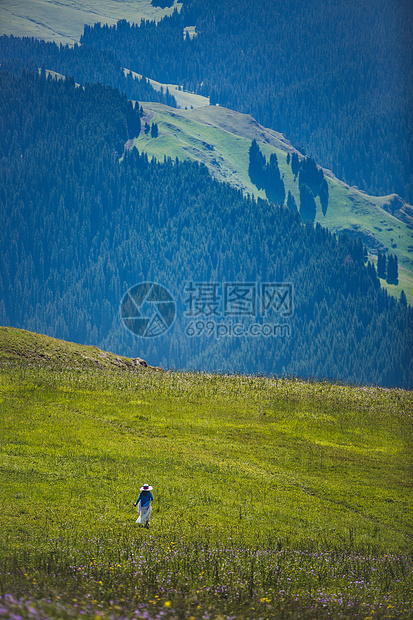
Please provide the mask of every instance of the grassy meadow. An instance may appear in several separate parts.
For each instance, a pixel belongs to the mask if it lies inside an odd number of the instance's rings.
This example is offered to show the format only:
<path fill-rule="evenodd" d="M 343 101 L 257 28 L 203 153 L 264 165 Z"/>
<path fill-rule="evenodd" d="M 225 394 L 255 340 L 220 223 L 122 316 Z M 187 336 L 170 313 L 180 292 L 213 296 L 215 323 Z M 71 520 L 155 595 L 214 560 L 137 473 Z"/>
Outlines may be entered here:
<path fill-rule="evenodd" d="M 412 497 L 411 474 L 413 394 L 405 391 L 258 377 L 179 373 L 132 366 L 131 360 L 11 328 L 0 328 L 1 411 L 0 616 L 14 618 L 288 618 L 413 618 Z M 144 482 L 152 484 L 154 498 L 150 530 L 138 528 L 133 505 Z"/>

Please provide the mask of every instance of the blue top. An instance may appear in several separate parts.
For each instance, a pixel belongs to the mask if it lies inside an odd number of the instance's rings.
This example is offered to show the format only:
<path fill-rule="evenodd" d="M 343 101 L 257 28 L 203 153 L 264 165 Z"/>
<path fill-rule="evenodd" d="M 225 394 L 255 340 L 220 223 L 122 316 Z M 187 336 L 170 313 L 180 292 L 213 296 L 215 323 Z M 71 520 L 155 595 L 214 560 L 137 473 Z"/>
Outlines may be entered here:
<path fill-rule="evenodd" d="M 142 491 L 140 494 L 136 503 L 137 505 L 141 500 L 141 507 L 143 508 L 151 504 L 149 503 L 154 499 L 150 491 Z"/>

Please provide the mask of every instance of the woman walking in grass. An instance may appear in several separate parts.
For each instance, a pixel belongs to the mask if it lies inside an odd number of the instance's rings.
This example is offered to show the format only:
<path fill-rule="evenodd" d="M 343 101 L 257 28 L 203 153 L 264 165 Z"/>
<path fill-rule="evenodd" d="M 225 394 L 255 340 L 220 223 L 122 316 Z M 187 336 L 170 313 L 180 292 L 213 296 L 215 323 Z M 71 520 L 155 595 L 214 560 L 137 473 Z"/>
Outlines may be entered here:
<path fill-rule="evenodd" d="M 151 503 L 154 499 L 151 493 L 153 487 L 145 483 L 140 489 L 140 494 L 138 498 L 134 504 L 134 506 L 138 506 L 138 518 L 136 521 L 140 526 L 144 526 L 149 529 L 149 524 L 151 513 Z"/>

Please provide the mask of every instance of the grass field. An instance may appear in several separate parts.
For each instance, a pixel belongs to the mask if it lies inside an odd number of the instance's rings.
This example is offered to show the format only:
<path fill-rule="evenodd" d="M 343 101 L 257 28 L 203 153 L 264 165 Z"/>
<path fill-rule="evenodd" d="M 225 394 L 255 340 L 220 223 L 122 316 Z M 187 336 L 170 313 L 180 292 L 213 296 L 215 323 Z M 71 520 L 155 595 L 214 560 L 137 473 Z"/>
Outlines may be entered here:
<path fill-rule="evenodd" d="M 286 618 L 413 618 L 412 498 L 411 475 L 413 393 L 405 391 L 253 377 L 163 372 L 134 366 L 129 359 L 13 329 L 0 328 L 1 395 L 0 469 L 2 493 L 0 560 L 0 615 L 12 618 Z M 133 503 L 144 481 L 155 487 L 151 529 L 138 529 Z"/>

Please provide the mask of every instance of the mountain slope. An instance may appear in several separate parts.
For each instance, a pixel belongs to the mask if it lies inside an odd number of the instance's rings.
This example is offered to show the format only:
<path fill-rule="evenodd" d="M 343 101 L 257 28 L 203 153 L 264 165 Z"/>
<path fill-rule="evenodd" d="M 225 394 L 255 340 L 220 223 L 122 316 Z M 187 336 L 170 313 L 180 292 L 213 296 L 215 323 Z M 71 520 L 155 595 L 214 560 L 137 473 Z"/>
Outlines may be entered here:
<path fill-rule="evenodd" d="M 295 144 L 304 144 L 314 158 L 350 184 L 375 194 L 396 192 L 408 201 L 412 201 L 412 120 L 410 95 L 412 84 L 412 14 L 408 0 L 390 4 L 385 0 L 338 0 L 327 5 L 322 0 L 271 2 L 267 0 L 221 0 L 191 0 L 185 3 L 180 13 L 164 19 L 156 26 L 147 22 L 138 26 L 121 21 L 114 27 L 86 26 L 81 41 L 82 45 L 111 50 L 125 67 L 164 83 L 175 83 L 190 91 L 210 97 L 211 102 L 242 112 L 250 113 L 262 124 L 284 133 Z M 182 37 L 183 29 L 189 26 L 195 27 L 196 37 Z"/>
<path fill-rule="evenodd" d="M 138 149 L 161 160 L 165 157 L 196 160 L 205 164 L 214 177 L 257 197 L 265 197 L 265 190 L 258 190 L 248 175 L 248 150 L 253 139 L 257 140 L 267 159 L 272 152 L 276 152 L 287 194 L 290 190 L 299 207 L 300 199 L 298 182 L 286 160 L 287 153 L 298 152 L 282 134 L 261 126 L 249 115 L 245 115 L 217 106 L 201 106 L 189 110 L 169 108 L 163 104 L 142 103 L 145 113 L 142 122 L 157 123 L 159 127 L 159 135 L 156 139 L 143 132 L 133 143 Z M 317 198 L 317 212 L 315 220 L 333 232 L 346 232 L 353 236 L 361 236 L 366 247 L 374 254 L 379 250 L 396 254 L 401 264 L 409 271 L 413 272 L 413 208 L 394 195 L 379 197 L 369 196 L 356 188 L 351 188 L 339 180 L 328 170 L 323 170 L 329 184 L 329 200 L 327 212 L 323 214 L 320 203 Z M 404 210 L 397 218 L 392 212 L 397 205 Z"/>
<path fill-rule="evenodd" d="M 59 44 L 68 44 L 72 45 L 79 42 L 85 24 L 93 25 L 97 22 L 104 24 L 114 24 L 120 19 L 127 19 L 132 22 L 139 23 L 141 19 L 148 19 L 156 21 L 171 13 L 171 9 L 163 9 L 154 7 L 150 0 L 134 0 L 134 2 L 119 2 L 115 0 L 78 0 L 74 2 L 51 2 L 47 0 L 19 0 L 19 3 L 3 2 L 0 6 L 0 34 L 12 35 L 20 37 L 33 37 L 47 41 L 53 41 Z"/>
<path fill-rule="evenodd" d="M 242 191 L 213 179 L 204 164 L 168 159 L 160 164 L 134 148 L 124 152 L 124 144 L 140 132 L 139 110 L 117 91 L 97 84 L 77 89 L 73 80 L 55 80 L 24 71 L 20 77 L 1 71 L 1 87 L 5 95 L 0 104 L 2 120 L 7 131 L 0 134 L 2 154 L 0 206 L 4 224 L 0 244 L 0 323 L 23 328 L 82 343 L 88 343 L 132 357 L 140 355 L 152 364 L 168 368 L 322 377 L 351 382 L 410 387 L 413 380 L 412 309 L 383 292 L 374 266 L 365 261 L 362 241 L 334 235 L 316 223 L 303 224 L 297 212 L 243 195 Z M 176 318 L 164 323 L 164 298 L 146 297 L 153 282 L 165 287 L 175 302 Z M 142 295 L 120 312 L 120 306 L 131 286 L 145 283 Z M 134 324 L 163 326 L 165 330 L 136 333 L 130 326 Z"/>
<path fill-rule="evenodd" d="M 411 201 L 412 183 L 412 163 L 410 98 L 412 75 L 411 48 L 411 10 L 406 0 L 397 3 L 341 0 L 328 6 L 319 0 L 299 4 L 294 0 L 275 5 L 262 0 L 244 0 L 235 4 L 230 0 L 219 2 L 207 0 L 173 4 L 181 11 L 157 24 L 147 21 L 138 28 L 126 25 L 126 20 L 139 23 L 141 17 L 153 20 L 170 13 L 170 9 L 157 9 L 147 0 L 130 3 L 110 2 L 50 2 L 25 0 L 16 6 L 4 5 L 0 8 L 4 32 L 62 41 L 66 35 L 71 43 L 79 40 L 79 30 L 83 25 L 98 22 L 94 28 L 86 27 L 82 40 L 90 48 L 107 49 L 122 65 L 163 82 L 178 83 L 189 91 L 195 91 L 230 108 L 252 113 L 263 124 L 282 131 L 297 144 L 305 144 L 319 162 L 334 170 L 336 175 L 371 192 L 384 193 L 396 192 Z M 100 26 L 117 21 L 118 25 L 111 31 Z M 25 25 L 23 31 L 18 28 L 22 18 Z M 53 70 L 59 71 L 59 66 L 49 66 Z"/>

